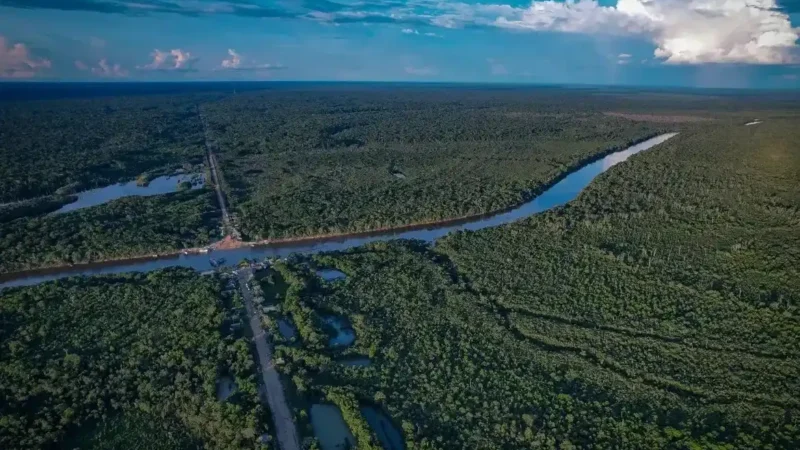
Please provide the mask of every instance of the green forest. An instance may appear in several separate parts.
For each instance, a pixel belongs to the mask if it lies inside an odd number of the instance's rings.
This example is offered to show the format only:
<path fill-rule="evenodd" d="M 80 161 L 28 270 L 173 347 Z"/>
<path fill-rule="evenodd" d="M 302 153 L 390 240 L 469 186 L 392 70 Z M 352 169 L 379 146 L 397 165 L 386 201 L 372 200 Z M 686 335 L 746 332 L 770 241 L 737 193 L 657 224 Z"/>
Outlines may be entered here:
<path fill-rule="evenodd" d="M 63 214 L 50 214 L 61 206 L 75 200 L 74 193 L 136 179 L 144 183 L 156 177 L 182 171 L 190 173 L 203 166 L 205 159 L 204 136 L 196 105 L 213 98 L 212 94 L 198 93 L 191 95 L 158 95 L 42 100 L 27 102 L 0 102 L 0 273 L 146 255 L 205 245 L 218 239 L 221 219 L 218 204 L 210 189 L 148 197 L 126 197 L 104 204 Z"/>
<path fill-rule="evenodd" d="M 663 124 L 628 120 L 588 109 L 575 93 L 543 94 L 524 92 L 514 95 L 500 91 L 458 92 L 414 90 L 400 95 L 394 90 L 381 91 L 315 92 L 292 92 L 270 91 L 246 94 L 203 105 L 212 135 L 220 143 L 220 158 L 226 191 L 242 232 L 248 240 L 275 239 L 363 231 L 486 213 L 513 206 L 533 197 L 552 180 L 592 157 L 670 129 Z"/>
<path fill-rule="evenodd" d="M 236 225 L 245 240 L 279 239 L 365 231 L 450 219 L 502 210 L 530 199 L 561 176 L 591 159 L 665 131 L 701 129 L 712 124 L 738 126 L 755 114 L 778 114 L 785 105 L 781 99 L 597 90 L 399 87 L 382 89 L 351 87 L 344 89 L 268 89 L 235 94 L 214 91 L 155 95 L 60 99 L 0 103 L 0 273 L 144 255 L 209 244 L 218 239 L 219 205 L 209 192 L 121 200 L 64 215 L 47 215 L 80 191 L 135 179 L 145 180 L 179 170 L 194 171 L 204 162 L 204 126 L 199 114 L 207 118 L 209 138 L 218 143 L 222 185 Z"/>
<path fill-rule="evenodd" d="M 149 197 L 128 197 L 64 214 L 51 214 L 80 190 L 203 163 L 202 111 L 219 151 L 223 189 L 244 239 L 272 239 L 374 229 L 495 211 L 531 198 L 572 168 L 617 148 L 671 130 L 680 134 L 600 175 L 571 203 L 510 225 L 452 234 L 431 244 L 419 241 L 377 242 L 342 252 L 290 256 L 257 275 L 265 294 L 275 355 L 306 449 L 318 448 L 309 416 L 310 404 L 336 404 L 361 450 L 379 448 L 381 440 L 362 412 L 365 406 L 389 415 L 409 449 L 651 449 L 800 448 L 800 137 L 798 103 L 768 95 L 506 88 L 487 89 L 342 87 L 337 89 L 275 89 L 231 95 L 214 93 L 0 103 L 0 273 L 164 252 L 205 245 L 219 238 L 220 210 L 210 186 Z M 269 411 L 259 402 L 257 369 L 244 325 L 242 302 L 220 273 L 203 276 L 186 268 L 144 273 L 78 277 L 0 291 L 0 449 L 76 448 L 209 449 L 265 448 L 259 437 L 272 434 Z M 351 346 L 332 346 L 331 315 L 342 316 L 357 336 Z M 218 399 L 218 381 L 233 376 L 239 389 L 225 401 Z M 298 332 L 293 340 L 279 337 L 277 317 L 289 318 Z M 344 271 L 346 279 L 325 282 L 314 270 L 325 267 Z M 370 365 L 346 365 L 352 358 L 369 358 Z"/>
<path fill-rule="evenodd" d="M 140 256 L 202 246 L 219 238 L 219 227 L 221 216 L 213 191 L 209 188 L 194 190 L 186 190 L 170 194 L 147 197 L 127 197 L 118 199 L 105 204 L 57 215 L 24 215 L 20 217 L 10 214 L 3 216 L 0 209 L 0 273 L 44 267 Z"/>
<path fill-rule="evenodd" d="M 115 97 L 18 102 L 0 102 L 0 204 L 53 194 L 67 194 L 133 179 L 143 173 L 166 174 L 187 163 L 192 164 L 202 163 L 205 150 L 201 123 L 198 121 L 195 104 L 205 96 L 161 96 Z"/>
<path fill-rule="evenodd" d="M 756 127 L 715 123 L 684 131 L 679 136 L 604 173 L 569 205 L 507 226 L 451 235 L 432 247 L 414 240 L 377 243 L 345 252 L 312 256 L 312 264 L 338 268 L 349 275 L 345 282 L 323 283 L 308 270 L 306 257 L 290 266 L 295 294 L 282 301 L 299 328 L 301 346 L 279 347 L 287 362 L 283 367 L 303 398 L 318 398 L 332 389 L 386 409 L 403 432 L 409 448 L 676 448 L 796 448 L 800 443 L 800 322 L 798 304 L 800 297 L 800 152 L 800 137 L 795 118 L 769 118 Z M 316 316 L 322 310 L 347 315 L 357 332 L 356 344 L 343 352 L 320 344 L 325 328 Z M 346 354 L 368 355 L 373 364 L 365 368 L 344 367 L 335 361 Z M 359 440 L 359 448 L 369 448 L 370 440 Z"/>
<path fill-rule="evenodd" d="M 268 415 L 259 402 L 255 367 L 247 338 L 231 332 L 231 324 L 240 321 L 241 300 L 223 290 L 220 278 L 199 275 L 189 269 L 169 269 L 143 274 L 128 274 L 66 279 L 37 286 L 2 290 L 0 300 L 0 449 L 76 448 L 117 449 L 221 449 L 266 448 L 257 439 L 267 431 Z M 216 381 L 223 376 L 233 376 L 239 389 L 224 401 L 217 400 Z"/>

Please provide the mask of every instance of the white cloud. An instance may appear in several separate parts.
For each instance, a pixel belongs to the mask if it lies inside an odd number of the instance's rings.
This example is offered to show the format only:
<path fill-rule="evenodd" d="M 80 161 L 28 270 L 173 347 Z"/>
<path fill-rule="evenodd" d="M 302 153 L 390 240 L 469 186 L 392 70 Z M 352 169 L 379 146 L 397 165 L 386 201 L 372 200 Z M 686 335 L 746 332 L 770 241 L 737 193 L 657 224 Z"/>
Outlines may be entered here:
<path fill-rule="evenodd" d="M 506 67 L 502 64 L 491 58 L 486 60 L 490 66 L 490 70 L 492 75 L 499 76 L 508 75 L 508 71 Z"/>
<path fill-rule="evenodd" d="M 624 53 L 620 53 L 618 56 L 619 59 L 628 59 L 632 57 L 632 55 L 630 54 Z"/>
<path fill-rule="evenodd" d="M 252 61 L 249 62 L 244 60 L 241 55 L 234 49 L 228 49 L 229 58 L 222 61 L 219 69 L 224 70 L 252 70 L 257 71 L 259 70 L 264 71 L 285 69 L 286 67 L 280 64 L 259 64 Z"/>
<path fill-rule="evenodd" d="M 233 49 L 228 49 L 228 53 L 231 59 L 224 59 L 221 64 L 221 68 L 235 69 L 241 66 L 241 56 Z"/>
<path fill-rule="evenodd" d="M 0 36 L 0 78 L 31 78 L 37 75 L 41 71 L 53 67 L 50 60 L 33 56 L 27 46 L 21 43 L 10 44 L 4 36 Z"/>
<path fill-rule="evenodd" d="M 437 34 L 433 32 L 428 32 L 422 33 L 418 30 L 413 28 L 404 28 L 400 31 L 404 34 L 413 35 L 420 35 L 428 37 L 434 37 L 438 38 L 443 36 Z"/>
<path fill-rule="evenodd" d="M 430 76 L 438 74 L 438 69 L 431 67 L 421 67 L 405 66 L 405 73 L 412 75 L 419 76 Z"/>
<path fill-rule="evenodd" d="M 796 42 L 800 36 L 800 28 L 793 28 L 788 15 L 779 9 L 775 0 L 619 0 L 616 6 L 601 6 L 594 0 L 558 2 L 547 0 L 533 2 L 529 8 L 498 16 L 494 22 L 495 26 L 521 30 L 543 30 L 582 33 L 638 34 L 650 39 L 657 47 L 653 55 L 668 63 L 681 64 L 714 63 L 736 63 L 781 64 L 795 60 Z"/>
<path fill-rule="evenodd" d="M 77 60 L 75 62 L 75 67 L 82 71 L 89 71 L 96 76 L 114 78 L 120 78 L 129 76 L 129 72 L 119 64 L 109 64 L 106 58 L 103 58 L 98 61 L 97 65 L 91 67 L 81 61 Z"/>
<path fill-rule="evenodd" d="M 170 71 L 193 71 L 198 58 L 192 56 L 190 52 L 179 49 L 173 49 L 168 52 L 155 49 L 151 54 L 152 60 L 150 63 L 143 66 L 137 66 L 138 69 L 145 70 Z"/>

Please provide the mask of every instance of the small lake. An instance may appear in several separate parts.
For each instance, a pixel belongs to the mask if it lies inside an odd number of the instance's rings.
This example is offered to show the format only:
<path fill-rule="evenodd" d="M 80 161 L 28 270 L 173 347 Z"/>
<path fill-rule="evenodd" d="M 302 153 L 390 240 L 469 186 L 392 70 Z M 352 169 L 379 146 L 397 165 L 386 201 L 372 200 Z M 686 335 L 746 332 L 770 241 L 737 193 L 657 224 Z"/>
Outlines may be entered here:
<path fill-rule="evenodd" d="M 220 401 L 225 401 L 239 389 L 233 377 L 229 376 L 223 376 L 217 381 L 216 390 L 217 399 Z"/>
<path fill-rule="evenodd" d="M 377 408 L 371 406 L 361 407 L 361 412 L 370 426 L 375 432 L 382 446 L 386 450 L 405 450 L 405 445 L 404 440 L 401 432 L 384 412 Z"/>
<path fill-rule="evenodd" d="M 59 214 L 99 205 L 124 197 L 135 196 L 150 196 L 171 193 L 179 190 L 179 184 L 185 181 L 192 183 L 191 189 L 198 189 L 204 186 L 204 176 L 196 174 L 184 174 L 186 175 L 163 176 L 151 180 L 147 186 L 138 186 L 136 180 L 81 192 L 74 194 L 79 198 L 74 202 L 66 204 L 52 214 Z"/>
<path fill-rule="evenodd" d="M 314 404 L 311 408 L 310 413 L 311 423 L 315 436 L 319 439 L 322 450 L 341 450 L 347 448 L 354 448 L 356 441 L 345 422 L 340 410 L 337 406 L 330 404 Z"/>
<path fill-rule="evenodd" d="M 292 322 L 288 319 L 280 319 L 277 321 L 279 332 L 283 338 L 290 341 L 296 337 L 297 331 L 295 327 Z"/>
<path fill-rule="evenodd" d="M 323 321 L 334 328 L 336 335 L 329 339 L 329 346 L 334 347 L 345 347 L 350 345 L 354 342 L 356 337 L 354 331 L 344 318 L 336 316 L 324 316 Z"/>
<path fill-rule="evenodd" d="M 633 155 L 651 148 L 673 137 L 678 133 L 668 133 L 647 140 L 589 163 L 570 173 L 538 196 L 515 208 L 493 215 L 405 229 L 340 237 L 333 237 L 313 241 L 297 242 L 213 251 L 214 258 L 224 258 L 232 264 L 245 259 L 281 258 L 295 252 L 311 254 L 332 251 L 343 251 L 372 242 L 396 239 L 416 239 L 432 242 L 451 233 L 464 230 L 478 230 L 510 223 L 565 204 L 576 197 L 597 176 Z M 213 269 L 207 254 L 190 254 L 166 256 L 135 261 L 108 262 L 72 267 L 64 267 L 53 270 L 49 269 L 34 270 L 17 274 L 0 275 L 0 288 L 16 286 L 32 285 L 47 281 L 75 275 L 92 275 L 139 271 L 144 272 L 174 266 L 190 267 L 202 272 Z"/>
<path fill-rule="evenodd" d="M 371 366 L 372 363 L 369 357 L 357 356 L 355 357 L 349 357 L 338 361 L 341 365 L 352 367 L 366 367 Z"/>
<path fill-rule="evenodd" d="M 346 277 L 346 274 L 338 270 L 334 269 L 320 269 L 316 270 L 316 274 L 324 280 L 327 281 L 333 281 L 347 278 Z"/>

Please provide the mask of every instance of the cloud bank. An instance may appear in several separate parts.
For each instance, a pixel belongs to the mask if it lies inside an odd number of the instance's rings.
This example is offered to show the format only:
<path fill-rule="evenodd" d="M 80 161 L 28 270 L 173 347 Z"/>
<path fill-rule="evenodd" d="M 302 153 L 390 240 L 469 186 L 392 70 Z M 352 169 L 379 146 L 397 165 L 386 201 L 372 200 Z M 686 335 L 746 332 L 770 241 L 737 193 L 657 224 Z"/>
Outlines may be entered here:
<path fill-rule="evenodd" d="M 800 29 L 793 28 L 788 16 L 774 0 L 621 0 L 613 7 L 600 6 L 595 0 L 557 2 L 548 0 L 534 3 L 515 17 L 497 17 L 495 24 L 508 29 L 581 33 L 606 33 L 639 35 L 652 41 L 656 46 L 654 56 L 672 64 L 727 63 L 783 64 L 796 60 L 796 42 L 800 36 Z"/>
<path fill-rule="evenodd" d="M 110 78 L 123 78 L 128 76 L 129 74 L 128 70 L 124 69 L 120 64 L 109 64 L 106 58 L 101 58 L 96 65 L 91 67 L 85 63 L 79 60 L 75 61 L 75 67 L 82 71 L 89 72 L 96 76 Z"/>
<path fill-rule="evenodd" d="M 0 0 L 0 5 L 22 8 L 44 8 L 66 10 L 79 10 L 134 15 L 169 13 L 193 16 L 225 14 L 243 17 L 272 18 L 289 18 L 329 23 L 397 24 L 408 34 L 418 34 L 416 27 L 464 28 L 479 27 L 535 32 L 540 31 L 571 33 L 633 35 L 649 41 L 655 46 L 654 57 L 670 64 L 734 63 L 767 64 L 787 64 L 798 60 L 797 42 L 800 37 L 800 29 L 792 27 L 789 12 L 800 12 L 800 2 L 790 0 L 619 0 L 615 6 L 602 6 L 595 0 L 538 0 L 525 7 L 504 4 L 449 2 L 438 0 L 379 0 L 338 2 L 329 0 L 308 0 L 301 2 L 279 2 L 268 5 L 254 1 L 222 0 L 212 2 L 189 0 Z"/>
<path fill-rule="evenodd" d="M 18 79 L 31 78 L 35 76 L 41 71 L 46 69 L 50 69 L 52 65 L 50 60 L 33 56 L 28 48 L 25 44 L 19 43 L 10 44 L 4 36 L 0 36 L 0 78 L 9 78 Z"/>
<path fill-rule="evenodd" d="M 260 64 L 252 61 L 248 62 L 245 61 L 240 54 L 233 49 L 228 49 L 229 58 L 223 60 L 220 65 L 219 70 L 235 70 L 258 71 L 262 71 L 281 70 L 287 68 L 280 64 Z"/>
<path fill-rule="evenodd" d="M 136 67 L 141 70 L 183 72 L 194 71 L 194 65 L 199 59 L 193 56 L 190 52 L 179 49 L 173 49 L 168 52 L 155 49 L 151 54 L 152 59 L 151 63 L 141 66 Z"/>

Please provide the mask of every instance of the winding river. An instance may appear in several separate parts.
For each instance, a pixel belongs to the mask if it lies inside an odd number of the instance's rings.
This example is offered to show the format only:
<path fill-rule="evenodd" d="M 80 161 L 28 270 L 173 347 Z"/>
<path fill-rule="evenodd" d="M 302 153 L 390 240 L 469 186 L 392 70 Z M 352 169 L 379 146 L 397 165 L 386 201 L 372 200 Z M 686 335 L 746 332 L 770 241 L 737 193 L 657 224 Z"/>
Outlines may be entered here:
<path fill-rule="evenodd" d="M 517 207 L 494 215 L 411 228 L 366 234 L 327 238 L 305 241 L 212 251 L 213 258 L 224 258 L 232 265 L 245 258 L 258 259 L 269 257 L 282 257 L 294 252 L 309 253 L 343 250 L 363 245 L 370 242 L 397 239 L 418 239 L 431 242 L 452 232 L 463 230 L 476 230 L 503 225 L 564 204 L 573 199 L 598 175 L 635 154 L 651 148 L 673 137 L 678 133 L 668 133 L 647 140 L 587 164 L 564 177 L 540 195 Z M 211 270 L 210 254 L 188 254 L 132 260 L 115 261 L 55 269 L 47 269 L 0 276 L 0 288 L 16 286 L 34 285 L 42 282 L 77 275 L 91 275 L 138 271 L 148 271 L 173 266 L 190 267 L 200 271 Z"/>

